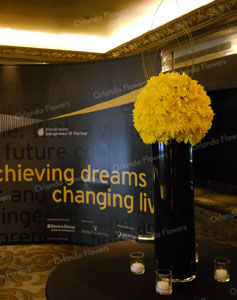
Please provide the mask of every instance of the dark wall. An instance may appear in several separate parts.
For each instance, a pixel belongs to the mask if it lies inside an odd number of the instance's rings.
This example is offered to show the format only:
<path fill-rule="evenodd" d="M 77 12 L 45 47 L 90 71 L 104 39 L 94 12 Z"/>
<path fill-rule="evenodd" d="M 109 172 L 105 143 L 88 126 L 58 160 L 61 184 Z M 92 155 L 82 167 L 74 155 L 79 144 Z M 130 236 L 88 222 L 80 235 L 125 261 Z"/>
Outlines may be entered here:
<path fill-rule="evenodd" d="M 195 171 L 195 176 L 200 178 L 216 180 L 216 181 L 228 183 L 237 184 L 237 177 L 236 173 L 237 165 L 237 127 L 236 123 L 237 109 L 237 70 L 236 66 L 237 60 L 237 55 L 235 54 L 196 64 L 192 75 L 192 68 L 191 66 L 178 69 L 179 72 L 185 72 L 190 75 L 201 84 L 203 85 L 208 94 L 211 98 L 213 110 L 215 114 L 212 128 L 203 140 L 199 144 L 194 147 Z"/>
<path fill-rule="evenodd" d="M 237 88 L 234 89 L 211 91 L 207 93 L 211 98 L 212 102 L 212 106 L 215 114 L 212 128 L 204 139 L 194 147 L 195 169 L 195 174 L 196 176 L 233 184 L 237 184 L 237 176 L 236 172 L 237 166 L 237 121 L 236 123 L 237 115 Z"/>

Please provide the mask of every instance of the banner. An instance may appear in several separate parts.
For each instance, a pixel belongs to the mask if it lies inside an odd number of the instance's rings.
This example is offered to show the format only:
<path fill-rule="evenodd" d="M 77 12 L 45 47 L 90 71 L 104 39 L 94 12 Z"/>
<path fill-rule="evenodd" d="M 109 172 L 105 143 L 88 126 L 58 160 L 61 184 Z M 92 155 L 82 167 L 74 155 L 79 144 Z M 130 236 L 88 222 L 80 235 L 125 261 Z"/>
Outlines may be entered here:
<path fill-rule="evenodd" d="M 60 65 L 0 66 L 0 221 L 1 225 L 0 236 L 0 244 L 31 243 L 66 243 L 96 245 L 126 239 L 134 239 L 138 234 L 154 233 L 153 220 L 154 208 L 152 190 L 152 161 L 151 148 L 143 144 L 132 123 L 133 102 L 146 82 L 143 73 L 141 55 L 131 57 L 100 62 Z M 160 70 L 160 58 L 156 63 L 157 74 Z"/>

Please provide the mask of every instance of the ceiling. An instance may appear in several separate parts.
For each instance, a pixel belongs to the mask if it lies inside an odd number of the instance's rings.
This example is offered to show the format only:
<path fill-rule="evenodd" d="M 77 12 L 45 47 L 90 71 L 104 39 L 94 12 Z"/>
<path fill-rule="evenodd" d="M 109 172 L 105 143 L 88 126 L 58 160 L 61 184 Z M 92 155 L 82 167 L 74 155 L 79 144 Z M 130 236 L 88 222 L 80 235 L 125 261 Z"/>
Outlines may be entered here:
<path fill-rule="evenodd" d="M 213 1 L 214 0 L 115 0 L 41 0 L 0 0 L 0 45 L 66 50 L 81 51 L 104 53 L 141 35 L 152 29 L 156 28 L 197 8 Z"/>

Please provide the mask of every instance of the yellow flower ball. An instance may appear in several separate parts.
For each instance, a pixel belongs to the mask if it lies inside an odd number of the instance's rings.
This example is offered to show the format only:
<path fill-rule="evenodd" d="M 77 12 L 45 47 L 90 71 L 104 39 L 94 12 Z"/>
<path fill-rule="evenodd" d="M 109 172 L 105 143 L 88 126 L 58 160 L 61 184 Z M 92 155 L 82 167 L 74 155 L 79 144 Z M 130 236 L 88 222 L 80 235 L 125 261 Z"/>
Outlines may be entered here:
<path fill-rule="evenodd" d="M 133 115 L 134 126 L 139 133 L 144 143 L 151 144 L 156 142 L 168 144 L 171 139 L 174 139 L 178 142 L 184 142 L 193 145 L 200 142 L 205 136 L 208 131 L 211 127 L 214 114 L 210 105 L 211 101 L 203 86 L 199 84 L 196 80 L 192 80 L 186 73 L 181 74 L 173 72 L 171 73 L 161 73 L 157 76 L 151 77 L 147 84 L 142 90 L 137 99 L 134 106 Z"/>

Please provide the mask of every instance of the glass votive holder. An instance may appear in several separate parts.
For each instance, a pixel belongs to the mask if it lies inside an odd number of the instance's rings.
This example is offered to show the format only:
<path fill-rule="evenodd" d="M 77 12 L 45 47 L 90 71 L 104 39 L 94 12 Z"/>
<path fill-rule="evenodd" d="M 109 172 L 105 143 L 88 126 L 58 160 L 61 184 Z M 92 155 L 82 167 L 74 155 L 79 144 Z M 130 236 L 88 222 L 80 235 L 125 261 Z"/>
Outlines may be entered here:
<path fill-rule="evenodd" d="M 230 260 L 226 258 L 215 258 L 214 261 L 214 279 L 219 282 L 228 282 L 230 279 Z"/>
<path fill-rule="evenodd" d="M 195 245 L 195 262 L 198 263 L 199 261 L 199 246 L 197 242 Z"/>
<path fill-rule="evenodd" d="M 130 269 L 132 273 L 136 275 L 140 275 L 144 274 L 145 270 L 144 255 L 144 253 L 142 252 L 133 252 L 131 253 L 130 254 Z"/>
<path fill-rule="evenodd" d="M 157 269 L 156 271 L 155 269 L 156 279 L 156 292 L 160 294 L 161 295 L 168 295 L 172 294 L 172 271 L 168 269 Z"/>

